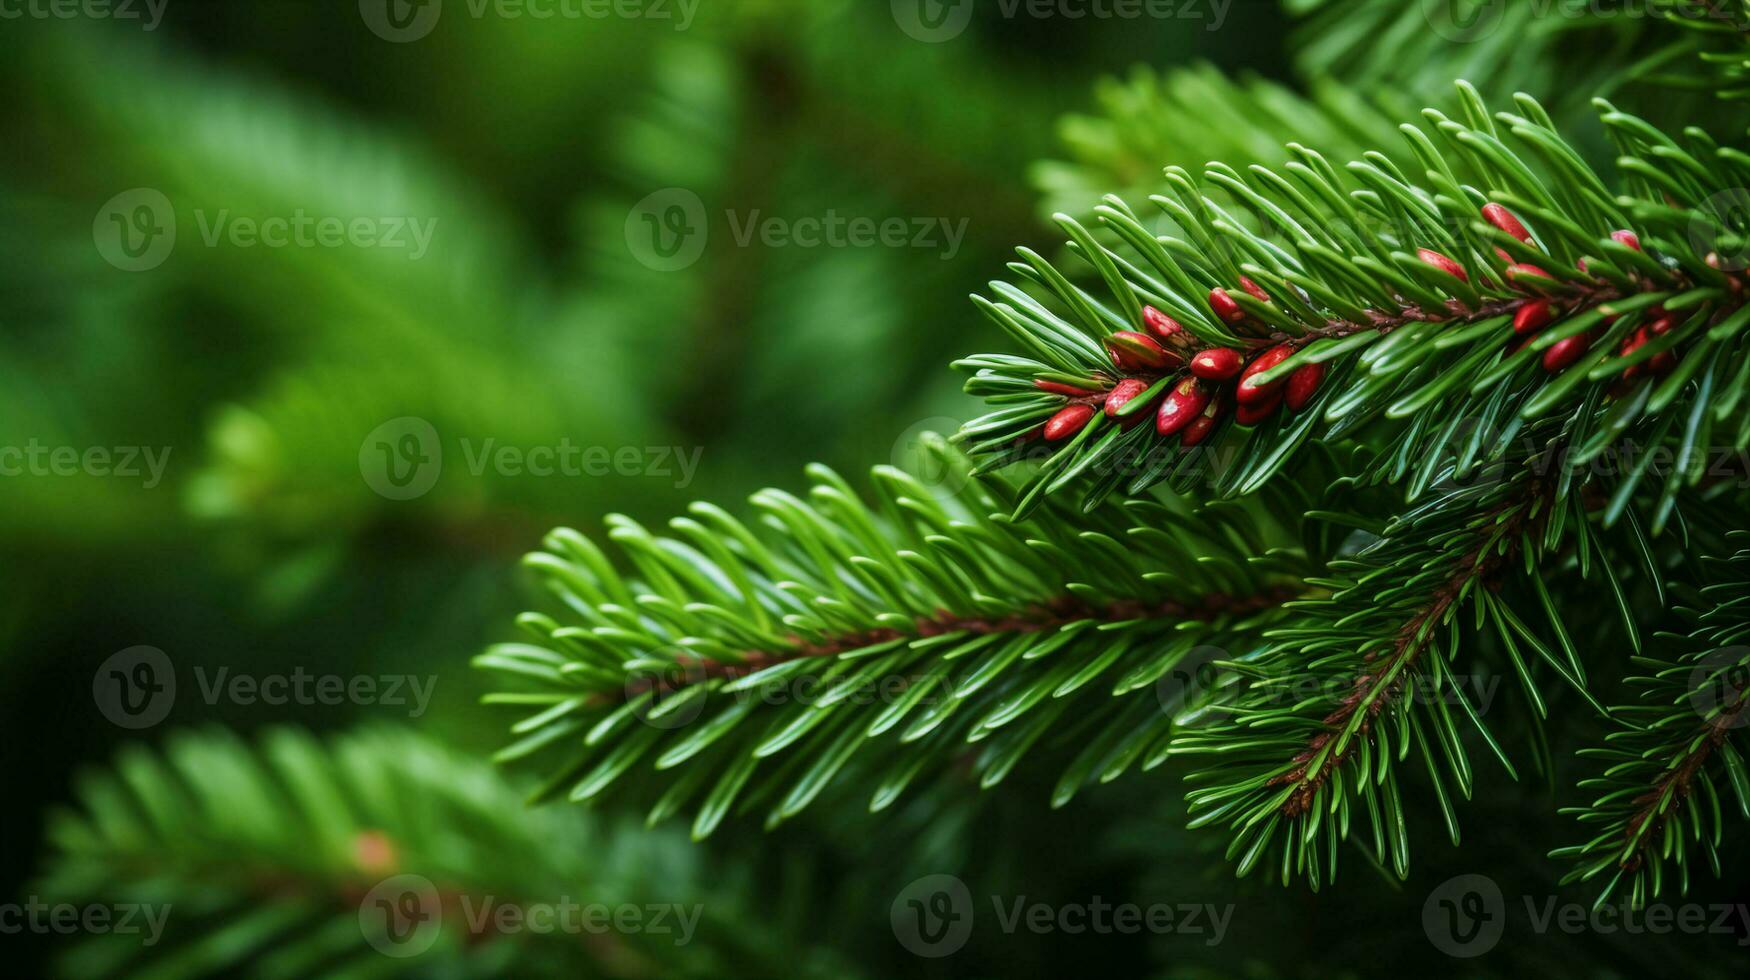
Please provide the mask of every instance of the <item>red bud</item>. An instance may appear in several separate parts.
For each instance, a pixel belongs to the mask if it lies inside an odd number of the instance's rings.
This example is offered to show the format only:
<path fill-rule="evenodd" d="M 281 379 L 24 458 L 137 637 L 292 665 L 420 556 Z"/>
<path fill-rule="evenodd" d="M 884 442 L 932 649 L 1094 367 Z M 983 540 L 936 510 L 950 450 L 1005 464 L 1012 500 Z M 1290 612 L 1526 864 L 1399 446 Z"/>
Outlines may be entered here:
<path fill-rule="evenodd" d="M 1072 397 L 1086 397 L 1099 394 L 1098 390 L 1086 389 L 1071 385 L 1040 379 L 1035 379 L 1034 386 L 1042 391 Z"/>
<path fill-rule="evenodd" d="M 1279 345 L 1269 349 L 1257 357 L 1244 369 L 1236 389 L 1236 397 L 1241 406 L 1259 403 L 1274 396 L 1284 384 L 1287 379 L 1279 378 L 1263 386 L 1252 383 L 1251 378 L 1257 374 L 1280 363 L 1294 352 L 1289 345 Z"/>
<path fill-rule="evenodd" d="M 1065 407 L 1052 416 L 1045 424 L 1043 431 L 1044 438 L 1048 441 L 1058 441 L 1071 437 L 1082 430 L 1094 413 L 1094 409 L 1089 405 L 1078 404 Z"/>
<path fill-rule="evenodd" d="M 1233 378 L 1243 367 L 1243 359 L 1238 351 L 1231 348 L 1214 347 L 1203 350 L 1192 357 L 1189 365 L 1191 373 L 1200 378 L 1217 381 L 1223 381 Z"/>
<path fill-rule="evenodd" d="M 1649 339 L 1647 327 L 1640 327 L 1623 339 L 1619 348 L 1619 356 L 1625 356 L 1632 353 L 1646 343 Z M 1631 365 L 1624 370 L 1622 376 L 1623 380 L 1631 380 L 1643 373 L 1646 365 L 1642 362 Z"/>
<path fill-rule="evenodd" d="M 1519 306 L 1513 318 L 1513 328 L 1516 335 L 1524 336 L 1540 330 L 1555 319 L 1555 308 L 1549 299 L 1538 298 L 1526 301 Z"/>
<path fill-rule="evenodd" d="M 1274 393 L 1266 401 L 1239 405 L 1236 411 L 1236 420 L 1242 425 L 1255 425 L 1272 415 L 1282 405 L 1283 397 L 1279 391 Z"/>
<path fill-rule="evenodd" d="M 1668 373 L 1677 365 L 1678 357 L 1674 351 L 1666 350 L 1654 356 L 1646 362 L 1649 373 L 1656 376 L 1660 376 Z"/>
<path fill-rule="evenodd" d="M 1668 316 L 1661 316 L 1653 321 L 1646 329 L 1650 331 L 1652 335 L 1663 335 L 1669 332 L 1673 325 L 1672 319 Z"/>
<path fill-rule="evenodd" d="M 1632 231 L 1624 229 L 1612 232 L 1610 236 L 1612 239 L 1636 251 L 1641 251 L 1642 249 L 1638 236 Z"/>
<path fill-rule="evenodd" d="M 1218 318 L 1229 324 L 1238 323 L 1246 318 L 1246 314 L 1225 290 L 1220 287 L 1210 290 L 1209 301 L 1212 310 Z"/>
<path fill-rule="evenodd" d="M 1262 302 L 1267 303 L 1271 301 L 1270 296 L 1257 284 L 1252 280 L 1244 276 L 1239 276 L 1239 282 L 1243 289 L 1254 298 Z"/>
<path fill-rule="evenodd" d="M 1522 277 L 1531 276 L 1537 276 L 1547 279 L 1552 278 L 1546 271 L 1534 265 L 1527 263 L 1515 263 L 1508 266 L 1504 273 L 1509 281 L 1516 282 Z"/>
<path fill-rule="evenodd" d="M 1156 337 L 1163 340 L 1174 339 L 1175 335 L 1181 334 L 1183 330 L 1182 326 L 1175 320 L 1158 309 L 1151 306 L 1144 306 L 1142 311 L 1144 324 L 1148 331 Z"/>
<path fill-rule="evenodd" d="M 1147 390 L 1150 385 L 1146 382 L 1135 379 L 1126 379 L 1117 383 L 1106 398 L 1104 405 L 1104 411 L 1107 416 L 1112 417 L 1127 403 Z"/>
<path fill-rule="evenodd" d="M 1121 368 L 1134 370 L 1145 368 L 1161 368 L 1177 362 L 1176 356 L 1161 346 L 1157 341 L 1145 334 L 1131 331 L 1114 333 L 1107 340 L 1108 349 L 1115 363 Z"/>
<path fill-rule="evenodd" d="M 1321 363 L 1308 363 L 1290 373 L 1285 389 L 1285 402 L 1292 411 L 1299 412 L 1312 398 L 1317 391 L 1325 374 L 1325 365 Z"/>
<path fill-rule="evenodd" d="M 1159 408 L 1156 419 L 1157 432 L 1163 436 L 1175 434 L 1188 425 L 1206 408 L 1212 392 L 1200 379 L 1186 377 L 1173 387 Z"/>
<path fill-rule="evenodd" d="M 1215 428 L 1219 420 L 1221 403 L 1219 398 L 1211 398 L 1203 412 L 1183 429 L 1180 436 L 1181 445 L 1187 448 L 1194 447 L 1204 441 Z"/>
<path fill-rule="evenodd" d="M 1523 242 L 1531 243 L 1531 235 L 1516 216 L 1500 204 L 1491 203 L 1484 205 L 1481 209 L 1482 216 L 1492 225 Z"/>
<path fill-rule="evenodd" d="M 1586 351 L 1592 339 L 1587 332 L 1582 334 L 1560 340 L 1544 351 L 1542 364 L 1547 373 L 1558 373 L 1575 364 Z"/>
<path fill-rule="evenodd" d="M 1468 273 L 1454 260 L 1443 254 L 1426 248 L 1422 248 L 1417 251 L 1418 257 L 1424 262 L 1441 270 L 1463 281 L 1468 282 Z"/>

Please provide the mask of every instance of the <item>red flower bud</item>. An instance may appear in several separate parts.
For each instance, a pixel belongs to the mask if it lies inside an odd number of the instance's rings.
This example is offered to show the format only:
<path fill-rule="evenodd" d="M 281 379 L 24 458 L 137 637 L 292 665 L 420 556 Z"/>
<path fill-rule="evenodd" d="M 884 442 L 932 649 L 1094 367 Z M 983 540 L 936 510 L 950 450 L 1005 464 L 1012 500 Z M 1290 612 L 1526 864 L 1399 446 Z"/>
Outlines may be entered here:
<path fill-rule="evenodd" d="M 1097 390 L 1087 389 L 1075 386 L 1042 379 L 1035 379 L 1034 386 L 1040 390 L 1050 393 L 1074 397 L 1086 397 L 1099 394 Z"/>
<path fill-rule="evenodd" d="M 1236 411 L 1236 420 L 1242 425 L 1255 425 L 1272 415 L 1282 405 L 1283 397 L 1279 391 L 1264 401 L 1251 404 L 1240 404 Z"/>
<path fill-rule="evenodd" d="M 1157 432 L 1163 436 L 1175 434 L 1191 423 L 1206 408 L 1211 396 L 1211 389 L 1197 378 L 1185 378 L 1175 385 L 1159 408 L 1156 419 Z"/>
<path fill-rule="evenodd" d="M 1071 437 L 1082 430 L 1094 413 L 1094 409 L 1089 405 L 1077 404 L 1065 407 L 1052 416 L 1044 425 L 1043 434 L 1046 441 L 1058 441 Z"/>
<path fill-rule="evenodd" d="M 1257 284 L 1252 280 L 1244 276 L 1239 276 L 1239 283 L 1246 292 L 1259 301 L 1267 303 L 1271 301 L 1270 296 Z"/>
<path fill-rule="evenodd" d="M 1624 229 L 1612 232 L 1610 236 L 1612 239 L 1636 251 L 1641 251 L 1642 248 L 1637 235 L 1632 231 Z"/>
<path fill-rule="evenodd" d="M 1149 333 L 1162 340 L 1172 340 L 1184 330 L 1178 322 L 1155 307 L 1145 305 L 1142 311 L 1144 324 Z"/>
<path fill-rule="evenodd" d="M 1279 345 L 1269 349 L 1252 361 L 1243 371 L 1236 389 L 1236 397 L 1241 406 L 1262 402 L 1276 395 L 1285 382 L 1286 378 L 1278 378 L 1267 385 L 1260 386 L 1250 381 L 1253 376 L 1280 363 L 1294 352 L 1289 345 Z"/>
<path fill-rule="evenodd" d="M 1555 308 L 1549 299 L 1538 298 L 1525 301 L 1516 310 L 1513 320 L 1514 334 L 1522 336 L 1534 333 L 1553 321 L 1555 317 Z"/>
<path fill-rule="evenodd" d="M 1468 273 L 1456 261 L 1441 253 L 1425 248 L 1420 248 L 1417 252 L 1418 257 L 1424 262 L 1441 270 L 1463 281 L 1468 282 Z"/>
<path fill-rule="evenodd" d="M 1192 357 L 1189 365 L 1191 373 L 1206 380 L 1223 381 L 1233 378 L 1243 367 L 1243 359 L 1238 351 L 1231 348 L 1214 347 L 1203 350 Z"/>
<path fill-rule="evenodd" d="M 1549 273 L 1537 266 L 1527 263 L 1515 263 L 1508 266 L 1505 272 L 1506 278 L 1511 282 L 1517 283 L 1522 277 L 1535 276 L 1547 279 L 1552 278 Z M 1526 283 L 1526 285 L 1535 287 L 1536 283 Z"/>
<path fill-rule="evenodd" d="M 1285 389 L 1285 401 L 1290 410 L 1298 412 L 1309 402 L 1317 391 L 1325 374 L 1325 365 L 1321 363 L 1310 363 L 1297 368 L 1290 374 Z"/>
<path fill-rule="evenodd" d="M 1558 373 L 1575 364 L 1586 351 L 1592 339 L 1588 332 L 1560 340 L 1545 350 L 1542 359 L 1543 368 L 1550 373 Z"/>
<path fill-rule="evenodd" d="M 1212 310 L 1218 318 L 1227 323 L 1232 324 L 1242 321 L 1246 318 L 1246 314 L 1225 290 L 1220 287 L 1210 290 L 1209 301 Z"/>
<path fill-rule="evenodd" d="M 1148 389 L 1149 383 L 1136 379 L 1125 379 L 1117 383 L 1108 395 L 1104 404 L 1104 412 L 1109 417 L 1115 416 L 1123 406 Z"/>
<path fill-rule="evenodd" d="M 1120 368 L 1134 370 L 1146 368 L 1160 368 L 1177 363 L 1178 359 L 1174 354 L 1164 348 L 1154 339 L 1143 333 L 1128 331 L 1113 334 L 1107 340 L 1107 347 L 1114 361 Z"/>
<path fill-rule="evenodd" d="M 1180 436 L 1181 445 L 1187 448 L 1192 448 L 1204 441 L 1215 428 L 1219 420 L 1221 404 L 1220 399 L 1212 397 L 1202 413 L 1183 429 Z"/>
<path fill-rule="evenodd" d="M 1491 224 L 1501 230 L 1506 232 L 1522 242 L 1531 243 L 1531 235 L 1516 216 L 1500 204 L 1491 203 L 1484 205 L 1481 209 L 1482 216 Z"/>
<path fill-rule="evenodd" d="M 1653 335 L 1658 336 L 1663 335 L 1669 332 L 1673 325 L 1673 319 L 1668 315 L 1663 315 L 1654 320 L 1646 329 Z"/>

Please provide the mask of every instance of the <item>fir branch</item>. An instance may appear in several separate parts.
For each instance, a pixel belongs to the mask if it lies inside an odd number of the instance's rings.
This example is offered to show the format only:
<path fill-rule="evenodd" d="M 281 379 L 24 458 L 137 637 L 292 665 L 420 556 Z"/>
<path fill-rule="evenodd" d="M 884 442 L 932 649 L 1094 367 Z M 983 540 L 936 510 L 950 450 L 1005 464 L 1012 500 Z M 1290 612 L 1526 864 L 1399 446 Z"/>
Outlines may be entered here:
<path fill-rule="evenodd" d="M 1097 274 L 1104 290 L 1090 292 L 1031 251 L 1011 267 L 1033 290 L 997 282 L 978 305 L 1027 352 L 964 358 L 968 391 L 985 396 L 994 409 L 958 434 L 986 469 L 1040 460 L 1017 515 L 1092 467 L 1107 478 L 1081 484 L 1090 503 L 1121 488 L 1133 494 L 1166 479 L 1181 491 L 1206 475 L 1224 495 L 1261 487 L 1308 439 L 1375 435 L 1391 452 L 1423 462 L 1411 479 L 1425 484 L 1452 432 L 1427 422 L 1430 413 L 1508 428 L 1589 411 L 1622 432 L 1656 430 L 1660 441 L 1692 443 L 1705 428 L 1688 406 L 1701 397 L 1723 419 L 1750 382 L 1739 370 L 1750 288 L 1740 260 L 1747 238 L 1738 204 L 1750 179 L 1750 159 L 1691 130 L 1682 144 L 1605 105 L 1602 118 L 1622 151 L 1625 193 L 1615 196 L 1552 129 L 1537 102 L 1521 97 L 1518 114 L 1489 115 L 1472 89 L 1461 85 L 1465 123 L 1429 109 L 1430 131 L 1403 127 L 1426 178 L 1412 184 L 1388 159 L 1372 154 L 1346 168 L 1357 186 L 1344 193 L 1336 171 L 1321 155 L 1299 146 L 1284 173 L 1211 166 L 1202 184 L 1170 167 L 1173 195 L 1153 197 L 1184 235 L 1155 237 L 1116 197 L 1095 210 L 1104 233 L 1123 242 L 1104 246 L 1078 220 L 1059 214 L 1074 253 Z M 1681 412 L 1689 417 L 1680 430 L 1658 425 Z M 1750 429 L 1741 423 L 1733 444 L 1750 443 Z M 1700 473 L 1686 470 L 1674 485 L 1693 485 Z"/>

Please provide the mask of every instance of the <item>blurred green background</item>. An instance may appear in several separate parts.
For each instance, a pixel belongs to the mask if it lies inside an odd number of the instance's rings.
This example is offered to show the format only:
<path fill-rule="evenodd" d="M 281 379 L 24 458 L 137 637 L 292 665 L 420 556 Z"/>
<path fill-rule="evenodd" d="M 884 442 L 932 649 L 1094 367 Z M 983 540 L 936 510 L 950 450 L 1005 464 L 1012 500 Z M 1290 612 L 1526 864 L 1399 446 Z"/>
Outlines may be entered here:
<path fill-rule="evenodd" d="M 964 28 L 923 40 L 898 3 L 758 0 L 645 5 L 647 16 L 541 18 L 467 0 L 409 8 L 411 28 L 379 19 L 372 3 L 135 3 L 137 17 L 25 16 L 0 20 L 0 251 L 0 453 L 0 567 L 0 697 L 13 734 L 6 746 L 4 894 L 31 895 L 45 872 L 51 809 L 125 744 L 162 744 L 184 729 L 414 730 L 470 762 L 503 745 L 506 716 L 486 709 L 468 659 L 539 599 L 515 563 L 555 524 L 592 532 L 614 511 L 656 525 L 697 497 L 730 505 L 766 484 L 794 488 L 808 460 L 849 471 L 908 459 L 918 432 L 952 427 L 972 409 L 946 364 L 956 355 L 1006 346 L 967 301 L 1022 244 L 1053 248 L 1050 211 L 1087 208 L 1101 192 L 1147 186 L 1162 164 L 1266 158 L 1293 136 L 1347 153 L 1428 97 L 1414 58 L 1350 91 L 1295 70 L 1291 22 L 1264 0 L 1191 5 L 1218 18 L 1033 19 L 979 2 Z M 877 821 L 840 808 L 769 837 L 756 825 L 731 826 L 697 849 L 666 832 L 607 849 L 652 875 L 691 861 L 785 939 L 780 962 L 834 974 L 1047 975 L 1103 964 L 1125 972 L 1287 974 L 1311 946 L 1322 963 L 1359 962 L 1385 937 L 1345 926 L 1376 906 L 1350 898 L 1269 890 L 1218 951 L 1181 937 L 1026 935 L 979 943 L 948 964 L 915 959 L 893 941 L 887 904 L 916 875 L 958 869 L 983 891 L 1049 900 L 1232 898 L 1267 886 L 1229 884 L 1217 842 L 1178 833 L 1176 782 L 1129 780 L 1061 812 L 1048 810 L 1050 772 L 1013 778 L 1000 795 L 941 787 Z M 431 704 L 266 704 L 204 695 L 196 677 L 292 673 L 349 677 L 409 675 L 432 690 Z M 179 683 L 168 717 L 142 730 L 115 724 L 93 693 L 113 655 L 143 645 L 165 652 Z M 1478 843 L 1509 868 L 1532 866 L 1543 848 L 1516 838 L 1513 800 L 1480 803 Z M 812 240 L 813 221 L 901 222 L 903 241 Z M 330 220 L 335 240 L 255 241 L 275 221 Z M 30 934 L 0 938 L 29 976 L 57 944 Z M 55 462 L 59 447 L 134 461 L 135 475 Z M 525 464 L 568 447 L 578 472 L 537 475 Z M 538 843 L 581 812 L 563 808 L 521 828 Z M 1426 71 L 1508 81 L 1501 62 Z M 1413 908 L 1386 932 L 1421 949 Z M 1349 49 L 1335 41 L 1314 54 L 1336 64 Z M 1201 64 L 1248 76 L 1242 90 Z M 1153 72 L 1183 69 L 1169 93 Z M 1631 967 L 1650 949 L 1610 952 Z"/>

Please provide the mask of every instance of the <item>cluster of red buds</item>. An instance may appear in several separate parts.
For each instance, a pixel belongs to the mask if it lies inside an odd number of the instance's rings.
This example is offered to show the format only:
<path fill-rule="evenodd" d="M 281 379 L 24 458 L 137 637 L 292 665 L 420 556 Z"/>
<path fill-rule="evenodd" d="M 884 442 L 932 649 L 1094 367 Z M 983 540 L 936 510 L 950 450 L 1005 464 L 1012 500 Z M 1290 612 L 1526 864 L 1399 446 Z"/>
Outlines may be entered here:
<path fill-rule="evenodd" d="M 1107 348 L 1115 367 L 1127 375 L 1105 389 L 1084 388 L 1045 380 L 1034 381 L 1037 388 L 1073 399 L 1046 422 L 1042 434 L 1047 441 L 1064 440 L 1083 430 L 1098 406 L 1126 428 L 1139 424 L 1152 409 L 1157 434 L 1177 437 L 1186 449 L 1201 444 L 1215 430 L 1230 403 L 1240 424 L 1256 425 L 1285 405 L 1297 413 L 1311 401 L 1325 374 L 1324 364 L 1309 364 L 1262 384 L 1255 377 L 1295 353 L 1293 345 L 1279 344 L 1249 355 L 1233 347 L 1205 346 L 1171 317 L 1153 306 L 1143 307 L 1143 330 L 1118 332 L 1107 338 Z M 1213 288 L 1208 299 L 1213 313 L 1225 323 L 1240 323 L 1248 316 L 1223 288 Z M 1257 284 L 1242 276 L 1239 285 L 1262 303 L 1270 298 Z M 1126 408 L 1151 392 L 1149 406 Z"/>

